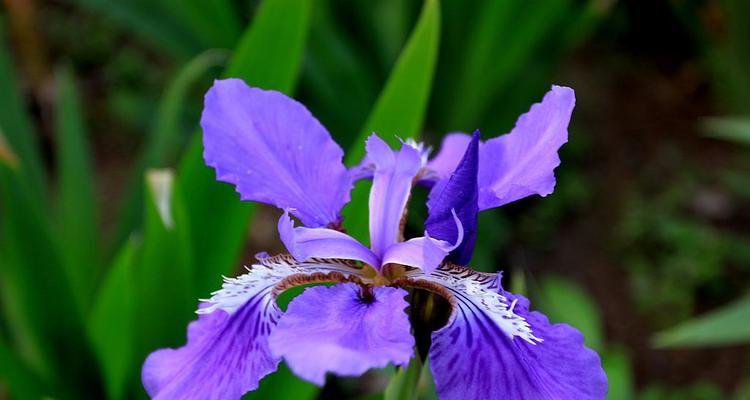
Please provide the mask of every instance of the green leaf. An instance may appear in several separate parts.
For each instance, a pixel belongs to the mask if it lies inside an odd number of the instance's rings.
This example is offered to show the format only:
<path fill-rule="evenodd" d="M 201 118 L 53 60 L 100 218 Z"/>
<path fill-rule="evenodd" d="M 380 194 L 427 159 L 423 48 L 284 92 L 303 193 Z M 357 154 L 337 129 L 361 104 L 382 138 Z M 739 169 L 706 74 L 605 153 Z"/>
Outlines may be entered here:
<path fill-rule="evenodd" d="M 235 45 L 240 33 L 239 21 L 228 0 L 159 0 L 164 6 L 194 39 L 202 48 L 231 48 Z"/>
<path fill-rule="evenodd" d="M 732 142 L 744 145 L 750 145 L 750 118 L 741 118 L 737 117 L 733 118 L 723 118 L 715 117 L 713 118 L 706 118 L 704 122 L 704 128 L 707 136 Z"/>
<path fill-rule="evenodd" d="M 84 311 L 88 309 L 94 292 L 98 273 L 99 245 L 97 202 L 95 196 L 94 179 L 89 145 L 79 98 L 71 68 L 63 67 L 57 71 L 57 76 L 55 121 L 57 138 L 56 145 L 58 178 L 59 224 L 57 238 L 66 273 L 71 284 L 71 288 L 80 310 Z"/>
<path fill-rule="evenodd" d="M 100 365 L 106 389 L 108 399 L 115 400 L 126 398 L 126 386 L 135 365 L 134 352 L 135 311 L 136 292 L 134 282 L 135 259 L 138 247 L 135 240 L 131 239 L 124 245 L 115 258 L 107 276 L 102 285 L 88 320 L 88 333 Z"/>
<path fill-rule="evenodd" d="M 184 343 L 184 333 L 187 322 L 194 318 L 193 312 L 196 307 L 196 301 L 194 297 L 192 262 L 186 235 L 189 231 L 181 200 L 173 189 L 174 176 L 172 170 L 149 170 L 146 174 L 147 187 L 143 243 L 139 256 L 137 271 L 137 305 L 139 350 L 138 355 L 144 357 L 148 353 L 160 347 L 174 347 Z"/>
<path fill-rule="evenodd" d="M 180 69 L 173 80 L 169 83 L 159 104 L 154 121 L 143 150 L 135 167 L 133 177 L 126 192 L 128 196 L 122 208 L 115 243 L 118 247 L 126 239 L 141 222 L 143 213 L 144 173 L 147 168 L 162 168 L 172 166 L 177 158 L 180 147 L 181 123 L 185 106 L 185 101 L 192 87 L 213 68 L 224 63 L 228 56 L 227 52 L 220 50 L 208 50 L 198 55 Z"/>
<path fill-rule="evenodd" d="M 317 394 L 319 390 L 315 385 L 303 380 L 299 378 L 290 371 L 285 363 L 281 363 L 277 371 L 261 380 L 260 385 L 258 389 L 244 396 L 243 400 L 285 399 L 306 400 L 312 400 L 317 398 Z"/>
<path fill-rule="evenodd" d="M 384 400 L 415 400 L 417 397 L 421 373 L 424 366 L 419 357 L 412 357 L 407 368 L 400 368 L 392 378 L 385 391 Z"/>
<path fill-rule="evenodd" d="M 31 199 L 38 207 L 42 207 L 42 200 L 46 198 L 46 179 L 43 169 L 37 141 L 37 136 L 25 107 L 17 82 L 20 82 L 14 70 L 10 55 L 6 47 L 5 27 L 2 20 L 0 20 L 0 105 L 0 126 L 7 142 L 7 147 L 13 149 L 13 153 L 19 162 L 18 168 L 23 184 L 28 186 L 31 193 Z"/>
<path fill-rule="evenodd" d="M 598 351 L 603 350 L 603 324 L 596 304 L 584 290 L 571 282 L 559 277 L 548 276 L 544 278 L 540 286 L 539 294 L 536 304 L 553 322 L 566 322 L 584 333 L 586 345 Z"/>
<path fill-rule="evenodd" d="M 658 348 L 726 346 L 750 342 L 750 294 L 741 299 L 708 314 L 682 323 L 674 327 L 655 335 L 653 342 Z"/>
<path fill-rule="evenodd" d="M 361 160 L 364 155 L 364 142 L 371 133 L 376 132 L 393 147 L 399 144 L 398 138 L 412 138 L 418 136 L 422 126 L 428 103 L 437 56 L 440 32 L 440 6 L 438 0 L 426 0 L 423 7 L 418 21 L 396 63 L 389 78 L 353 147 L 349 150 L 346 160 L 350 165 Z M 363 242 L 367 242 L 368 222 L 368 211 L 367 202 L 370 182 L 360 181 L 355 187 L 352 193 L 352 200 L 344 210 L 347 230 L 353 236 Z"/>
<path fill-rule="evenodd" d="M 631 361 L 624 349 L 619 348 L 609 349 L 601 354 L 602 360 L 602 365 L 607 375 L 609 390 L 607 397 L 608 400 L 630 400 L 634 399 L 634 381 Z"/>
<path fill-rule="evenodd" d="M 13 353 L 5 341 L 0 336 L 0 388 L 5 385 L 13 398 L 20 399 L 39 399 L 50 393 L 45 382 Z"/>
<path fill-rule="evenodd" d="M 214 171 L 203 164 L 201 135 L 196 135 L 180 167 L 176 189 L 189 201 L 185 203 L 191 227 L 191 249 L 194 255 L 198 293 L 204 295 L 219 286 L 221 274 L 228 274 L 236 265 L 237 259 L 244 244 L 252 209 L 249 203 L 241 202 L 231 186 L 216 181 Z M 267 0 L 262 3 L 252 24 L 245 33 L 228 66 L 225 76 L 242 78 L 251 85 L 268 89 L 275 89 L 289 93 L 293 90 L 298 74 L 308 30 L 311 11 L 311 0 Z"/>

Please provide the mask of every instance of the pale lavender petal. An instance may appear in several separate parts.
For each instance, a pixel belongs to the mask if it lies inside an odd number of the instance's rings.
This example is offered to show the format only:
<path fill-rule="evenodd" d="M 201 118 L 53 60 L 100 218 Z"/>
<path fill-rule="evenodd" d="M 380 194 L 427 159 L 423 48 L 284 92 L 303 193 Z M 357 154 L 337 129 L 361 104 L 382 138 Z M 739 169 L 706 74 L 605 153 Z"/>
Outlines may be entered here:
<path fill-rule="evenodd" d="M 413 238 L 407 241 L 394 244 L 388 249 L 383 257 L 382 264 L 384 265 L 390 263 L 405 265 L 421 269 L 424 273 L 429 273 L 436 269 L 448 254 L 457 248 L 463 240 L 464 236 L 463 228 L 455 210 L 451 210 L 453 220 L 457 234 L 456 242 L 452 244 L 446 241 L 433 238 L 426 232 L 424 237 Z"/>
<path fill-rule="evenodd" d="M 583 336 L 578 331 L 566 324 L 550 324 L 542 314 L 528 311 L 528 300 L 504 291 L 500 288 L 496 274 L 484 274 L 453 265 L 444 265 L 429 275 L 420 275 L 418 270 L 409 271 L 411 279 L 444 286 L 453 307 L 453 312 L 446 326 L 433 333 L 430 351 L 430 363 L 440 400 L 447 400 L 476 398 L 557 400 L 564 399 L 597 400 L 606 398 L 607 379 L 597 354 L 584 346 Z"/>
<path fill-rule="evenodd" d="M 372 368 L 381 368 L 391 363 L 398 365 L 406 365 L 413 353 L 414 340 L 411 334 L 409 320 L 405 310 L 408 305 L 404 298 L 408 294 L 404 289 L 380 286 L 364 289 L 355 283 L 343 283 L 331 287 L 319 286 L 309 288 L 291 301 L 286 312 L 269 339 L 272 354 L 283 358 L 293 372 L 302 378 L 319 385 L 323 385 L 327 371 L 342 376 L 358 376 Z"/>
<path fill-rule="evenodd" d="M 371 135 L 366 142 L 367 156 L 376 165 L 369 200 L 369 220 L 371 247 L 375 255 L 382 256 L 387 249 L 399 240 L 401 220 L 410 194 L 412 183 L 422 164 L 422 156 L 419 150 L 407 144 L 403 144 L 399 152 L 395 152 L 381 139 L 375 135 Z"/>
<path fill-rule="evenodd" d="M 200 318 L 189 325 L 187 345 L 176 349 L 161 349 L 151 354 L 144 363 L 141 376 L 144 388 L 153 399 L 239 399 L 243 394 L 256 388 L 263 377 L 276 369 L 281 358 L 272 355 L 268 346 L 268 336 L 278 320 L 281 312 L 276 305 L 274 289 L 288 277 L 316 277 L 312 281 L 326 281 L 328 273 L 337 278 L 354 276 L 360 273 L 353 266 L 336 262 L 298 263 L 288 256 L 265 257 L 250 268 L 249 273 L 235 278 L 227 278 L 222 289 L 214 293 L 210 300 L 206 300 L 199 310 Z M 297 278 L 298 283 L 305 283 L 304 279 Z"/>
<path fill-rule="evenodd" d="M 529 112 L 519 117 L 515 127 L 509 134 L 488 140 L 480 149 L 479 186 L 479 209 L 483 210 L 503 205 L 534 194 L 545 196 L 553 192 L 555 184 L 554 169 L 559 165 L 560 161 L 557 151 L 567 141 L 568 135 L 567 129 L 575 102 L 573 89 L 554 85 L 541 102 L 533 105 Z"/>
<path fill-rule="evenodd" d="M 311 258 L 332 258 L 356 260 L 361 261 L 376 268 L 380 268 L 380 260 L 371 250 L 347 234 L 333 229 L 321 228 L 294 227 L 294 223 L 285 210 L 278 223 L 278 228 L 282 242 L 297 261 L 301 262 Z"/>
<path fill-rule="evenodd" d="M 477 130 L 458 165 L 448 178 L 441 179 L 431 190 L 428 201 L 428 217 L 425 223 L 425 229 L 431 237 L 452 243 L 456 243 L 459 232 L 451 214 L 454 209 L 460 220 L 464 233 L 463 241 L 459 242 L 459 246 L 448 255 L 449 260 L 461 265 L 467 265 L 471 259 L 476 238 L 478 210 L 478 165 L 479 131 Z"/>
<path fill-rule="evenodd" d="M 430 175 L 434 180 L 438 180 L 449 177 L 456 168 L 463 157 L 467 147 L 472 140 L 472 136 L 465 133 L 453 132 L 455 133 L 448 133 L 444 138 L 441 144 L 439 153 L 427 163 L 427 168 L 434 173 Z"/>
<path fill-rule="evenodd" d="M 303 105 L 279 92 L 251 88 L 239 79 L 216 80 L 205 98 L 205 106 L 201 121 L 205 149 L 204 154 L 205 163 L 216 170 L 218 180 L 233 184 L 243 200 L 253 200 L 295 210 L 294 214 L 307 226 L 316 227 L 338 221 L 341 208 L 349 199 L 352 181 L 342 162 L 343 152 L 326 130 Z"/>

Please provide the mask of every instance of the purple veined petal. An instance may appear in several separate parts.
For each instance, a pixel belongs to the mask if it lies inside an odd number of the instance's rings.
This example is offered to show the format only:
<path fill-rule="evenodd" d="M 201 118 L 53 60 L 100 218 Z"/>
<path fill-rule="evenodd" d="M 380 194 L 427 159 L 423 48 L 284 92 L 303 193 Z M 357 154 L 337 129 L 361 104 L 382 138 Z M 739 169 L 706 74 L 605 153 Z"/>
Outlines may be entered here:
<path fill-rule="evenodd" d="M 372 368 L 382 368 L 389 364 L 404 365 L 408 363 L 413 353 L 414 342 L 408 317 L 405 310 L 408 305 L 404 298 L 408 294 L 404 289 L 381 286 L 370 288 L 371 293 L 363 293 L 365 289 L 354 283 L 342 283 L 331 287 L 319 286 L 309 288 L 291 301 L 287 310 L 269 339 L 271 353 L 278 357 L 283 357 L 290 369 L 301 378 L 319 385 L 323 385 L 326 373 L 330 372 L 343 376 L 358 376 Z"/>
<path fill-rule="evenodd" d="M 342 232 L 331 229 L 321 228 L 294 227 L 294 223 L 285 210 L 278 223 L 278 229 L 282 242 L 297 261 L 302 262 L 310 258 L 333 258 L 355 260 L 361 261 L 372 266 L 376 269 L 380 267 L 380 259 L 368 248 L 350 236 Z"/>
<path fill-rule="evenodd" d="M 275 303 L 276 292 L 291 286 L 291 280 L 298 284 L 329 281 L 337 281 L 358 275 L 359 271 L 352 265 L 332 260 L 319 260 L 314 263 L 299 263 L 289 256 L 285 255 L 262 259 L 251 267 L 248 273 L 235 278 L 226 278 L 221 290 L 214 292 L 210 300 L 205 300 L 198 312 L 200 317 L 189 325 L 187 345 L 176 349 L 160 349 L 150 354 L 142 368 L 142 382 L 149 396 L 155 399 L 206 399 L 211 400 L 238 399 L 244 394 L 257 388 L 260 380 L 266 375 L 276 370 L 280 358 L 271 354 L 268 345 L 268 337 L 282 313 Z"/>
<path fill-rule="evenodd" d="M 394 244 L 388 249 L 383 257 L 382 263 L 383 265 L 391 263 L 405 265 L 421 269 L 425 273 L 429 273 L 435 270 L 449 253 L 457 248 L 463 240 L 464 236 L 463 228 L 455 210 L 451 210 L 452 217 L 457 231 L 456 243 L 452 244 L 446 241 L 433 238 L 426 232 L 424 237 L 413 238 L 407 241 Z"/>
<path fill-rule="evenodd" d="M 567 87 L 553 86 L 540 103 L 534 104 L 527 113 L 519 117 L 515 127 L 509 134 L 490 139 L 480 147 L 479 188 L 479 209 L 483 210 L 500 206 L 534 194 L 545 196 L 553 192 L 555 184 L 554 170 L 560 163 L 558 149 L 567 142 L 568 134 L 567 129 L 575 103 L 575 95 L 573 90 Z"/>
<path fill-rule="evenodd" d="M 425 287 L 441 285 L 453 308 L 452 314 L 446 326 L 433 333 L 429 359 L 440 400 L 476 398 L 491 399 L 532 399 L 549 400 L 570 399 L 593 400 L 605 399 L 607 392 L 607 379 L 598 356 L 595 352 L 585 347 L 582 334 L 567 324 L 550 324 L 546 317 L 537 312 L 528 312 L 528 300 L 504 291 L 499 286 L 496 274 L 485 274 L 451 264 L 445 264 L 428 276 L 415 269 L 407 272 L 414 285 L 426 282 Z"/>
<path fill-rule="evenodd" d="M 400 225 L 409 196 L 414 178 L 422 166 L 422 156 L 419 150 L 408 144 L 403 144 L 399 152 L 395 152 L 381 139 L 375 135 L 371 135 L 368 139 L 366 144 L 367 156 L 375 166 L 373 181 L 369 199 L 369 223 L 371 243 L 371 248 L 375 254 L 381 257 L 390 246 L 399 241 Z"/>
<path fill-rule="evenodd" d="M 431 190 L 428 201 L 428 217 L 425 223 L 425 229 L 431 237 L 452 243 L 458 243 L 458 247 L 448 255 L 448 259 L 460 265 L 467 265 L 471 258 L 476 240 L 478 209 L 478 177 L 479 131 L 477 130 L 474 134 L 461 160 L 449 177 L 441 179 Z M 458 234 L 457 226 L 452 217 L 452 211 L 457 214 L 463 228 L 463 241 L 457 242 Z"/>
<path fill-rule="evenodd" d="M 216 80 L 205 98 L 205 105 L 201 120 L 203 134 L 205 163 L 216 170 L 218 180 L 233 184 L 243 200 L 251 200 L 271 204 L 283 209 L 294 208 L 294 213 L 306 226 L 317 227 L 338 221 L 341 208 L 349 201 L 352 180 L 342 162 L 343 152 L 327 131 L 310 113 L 303 105 L 279 92 L 251 88 L 239 79 Z"/>
<path fill-rule="evenodd" d="M 472 139 L 472 136 L 465 133 L 456 132 L 446 134 L 440 146 L 440 150 L 433 159 L 428 162 L 426 166 L 431 172 L 430 176 L 434 182 L 444 178 L 448 178 L 456 168 L 463 157 L 468 146 Z"/>

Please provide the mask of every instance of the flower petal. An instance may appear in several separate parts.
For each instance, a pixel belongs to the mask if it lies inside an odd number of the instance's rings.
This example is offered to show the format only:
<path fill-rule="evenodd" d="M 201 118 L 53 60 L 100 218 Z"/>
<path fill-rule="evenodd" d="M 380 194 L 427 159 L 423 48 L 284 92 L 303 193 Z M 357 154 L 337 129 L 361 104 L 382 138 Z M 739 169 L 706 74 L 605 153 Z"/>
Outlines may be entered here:
<path fill-rule="evenodd" d="M 216 80 L 205 98 L 205 106 L 201 121 L 205 149 L 204 156 L 206 164 L 216 169 L 217 179 L 235 185 L 243 200 L 251 200 L 271 204 L 281 208 L 294 208 L 294 214 L 307 226 L 313 227 L 324 226 L 339 219 L 339 212 L 345 203 L 349 201 L 352 180 L 342 162 L 343 152 L 323 126 L 317 121 L 303 105 L 279 92 L 251 88 L 239 79 Z"/>
<path fill-rule="evenodd" d="M 278 229 L 282 241 L 296 260 L 302 262 L 312 257 L 323 258 L 335 258 L 361 261 L 376 268 L 380 268 L 380 260 L 371 250 L 350 236 L 342 232 L 325 228 L 316 228 L 294 227 L 294 223 L 286 210 L 278 222 Z"/>
<path fill-rule="evenodd" d="M 425 225 L 425 229 L 431 237 L 453 243 L 457 243 L 458 233 L 457 226 L 451 214 L 453 209 L 457 214 L 464 232 L 463 241 L 459 243 L 457 248 L 448 255 L 448 259 L 460 265 L 466 265 L 471 259 L 476 239 L 478 210 L 478 163 L 479 131 L 476 131 L 459 164 L 449 177 L 438 181 L 431 191 L 427 203 L 429 212 Z"/>
<path fill-rule="evenodd" d="M 456 132 L 454 133 L 448 133 L 444 138 L 441 144 L 439 153 L 431 160 L 426 165 L 431 172 L 430 177 L 435 181 L 449 177 L 456 168 L 463 157 L 468 146 L 472 140 L 472 136 L 465 133 Z"/>
<path fill-rule="evenodd" d="M 385 142 L 376 135 L 371 135 L 366 142 L 367 156 L 375 164 L 375 168 L 369 200 L 369 221 L 371 244 L 371 248 L 376 255 L 381 256 L 393 244 L 399 241 L 401 220 L 409 197 L 413 180 L 421 167 L 422 157 L 419 150 L 408 144 L 403 144 L 400 151 L 395 153 Z"/>
<path fill-rule="evenodd" d="M 474 398 L 501 399 L 578 399 L 585 400 L 604 399 L 607 392 L 607 380 L 597 354 L 584 346 L 583 337 L 578 331 L 566 324 L 550 324 L 546 317 L 537 312 L 529 312 L 527 300 L 504 291 L 500 288 L 497 275 L 478 273 L 466 268 L 445 264 L 430 275 L 418 276 L 419 270 L 410 271 L 413 285 L 432 289 L 444 293 L 454 310 L 446 326 L 433 333 L 430 351 L 430 362 L 438 393 L 442 400 Z"/>
<path fill-rule="evenodd" d="M 344 376 L 358 376 L 372 368 L 381 368 L 390 363 L 406 365 L 413 353 L 414 340 L 410 332 L 410 324 L 405 309 L 408 305 L 404 298 L 408 293 L 402 289 L 382 286 L 366 289 L 354 283 L 343 283 L 330 287 L 320 286 L 308 288 L 300 295 L 292 300 L 285 314 L 271 335 L 269 342 L 272 354 L 283 358 L 293 372 L 302 378 L 319 385 L 323 385 L 326 373 L 331 372 Z M 369 289 L 372 293 L 363 293 Z"/>
<path fill-rule="evenodd" d="M 268 336 L 282 314 L 274 302 L 277 293 L 291 286 L 314 282 L 342 281 L 358 274 L 358 270 L 351 265 L 332 260 L 320 261 L 316 263 L 298 263 L 288 256 L 277 256 L 263 259 L 253 265 L 248 274 L 226 279 L 222 289 L 214 293 L 212 298 L 206 301 L 198 311 L 199 319 L 188 326 L 188 343 L 179 349 L 161 349 L 151 354 L 144 363 L 142 371 L 142 382 L 149 395 L 156 399 L 239 399 L 244 393 L 256 389 L 260 380 L 276 369 L 280 359 L 272 355 L 268 347 Z"/>
<path fill-rule="evenodd" d="M 567 129 L 575 102 L 575 96 L 573 90 L 567 87 L 553 86 L 540 103 L 534 104 L 529 112 L 519 117 L 515 127 L 509 134 L 488 140 L 480 149 L 479 186 L 479 209 L 483 210 L 500 206 L 534 194 L 545 196 L 553 192 L 555 184 L 554 169 L 559 165 L 560 161 L 557 151 L 567 140 L 568 134 Z"/>
<path fill-rule="evenodd" d="M 455 244 L 452 244 L 446 241 L 433 238 L 426 232 L 424 237 L 414 238 L 404 242 L 396 243 L 388 249 L 383 257 L 382 264 L 384 265 L 390 263 L 400 264 L 418 268 L 426 273 L 430 273 L 437 268 L 448 254 L 457 248 L 464 238 L 463 228 L 455 210 L 450 210 L 457 233 Z"/>

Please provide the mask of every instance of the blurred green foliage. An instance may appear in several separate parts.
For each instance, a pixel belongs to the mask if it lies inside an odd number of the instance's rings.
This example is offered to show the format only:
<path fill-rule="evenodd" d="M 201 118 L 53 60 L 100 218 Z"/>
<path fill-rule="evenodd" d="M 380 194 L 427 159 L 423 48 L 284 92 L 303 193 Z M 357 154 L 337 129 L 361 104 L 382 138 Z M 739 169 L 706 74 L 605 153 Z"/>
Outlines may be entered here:
<path fill-rule="evenodd" d="M 348 152 L 347 164 L 357 164 L 363 153 L 363 141 L 373 130 L 392 143 L 414 136 L 436 146 L 445 132 L 481 129 L 486 139 L 508 131 L 515 118 L 542 95 L 566 58 L 599 31 L 602 22 L 619 21 L 612 2 L 597 0 L 545 0 L 532 3 L 488 0 L 365 1 L 325 0 L 65 0 L 50 10 L 49 39 L 63 41 L 71 53 L 53 67 L 50 110 L 34 111 L 33 98 L 44 97 L 22 81 L 8 46 L 9 20 L 0 17 L 0 376 L 0 398 L 105 398 L 145 398 L 139 376 L 143 358 L 156 348 L 181 345 L 197 302 L 241 264 L 255 207 L 239 201 L 231 187 L 214 181 L 214 172 L 203 164 L 198 120 L 201 95 L 213 77 L 240 77 L 251 85 L 298 95 Z M 625 268 L 629 293 L 656 330 L 676 326 L 656 336 L 656 344 L 669 348 L 749 342 L 747 284 L 733 284 L 728 276 L 747 276 L 750 254 L 747 230 L 727 229 L 691 211 L 691 200 L 708 177 L 690 170 L 659 193 L 634 191 L 625 201 L 612 246 Z M 521 209 L 483 213 L 473 265 L 480 270 L 497 271 L 499 260 L 513 271 L 511 286 L 529 296 L 554 322 L 568 322 L 585 332 L 587 345 L 599 351 L 610 380 L 611 399 L 726 399 L 724 390 L 704 381 L 678 388 L 656 382 L 636 387 L 633 350 L 609 337 L 608 320 L 586 287 L 555 274 L 538 280 L 503 253 L 519 238 L 531 247 L 545 247 L 571 214 L 577 217 L 591 204 L 591 184 L 582 170 L 560 169 L 556 197 Z M 729 115 L 705 121 L 705 129 L 711 136 L 742 145 L 749 143 L 750 55 L 746 0 L 718 0 L 707 5 L 700 1 L 671 1 L 674 10 L 696 41 L 700 58 L 713 77 L 712 88 Z M 139 149 L 130 151 L 131 169 L 114 207 L 101 199 L 103 179 L 94 152 L 96 137 L 115 142 L 121 133 L 143 132 Z M 410 368 L 382 373 L 397 376 L 390 387 L 381 384 L 360 398 L 410 399 L 436 399 L 428 367 L 415 362 Z M 247 398 L 340 398 L 347 395 L 301 382 L 283 366 Z M 345 212 L 353 234 L 367 240 L 367 183 L 358 185 Z M 750 201 L 750 177 L 741 166 L 718 173 L 721 191 Z M 580 160 L 591 150 L 583 133 L 563 150 L 563 159 Z M 97 78 L 77 79 L 76 73 L 104 55 L 112 58 Z M 103 85 L 104 100 L 84 98 L 79 82 L 94 80 Z M 679 323 L 695 314 L 705 293 L 719 309 L 694 321 Z M 705 8 L 721 10 L 722 30 L 704 22 Z M 102 113 L 112 132 L 94 133 L 92 116 Z M 410 211 L 409 229 L 421 230 L 424 208 Z M 80 27 L 67 13 L 97 21 Z M 416 192 L 414 203 L 424 203 L 425 192 Z"/>

